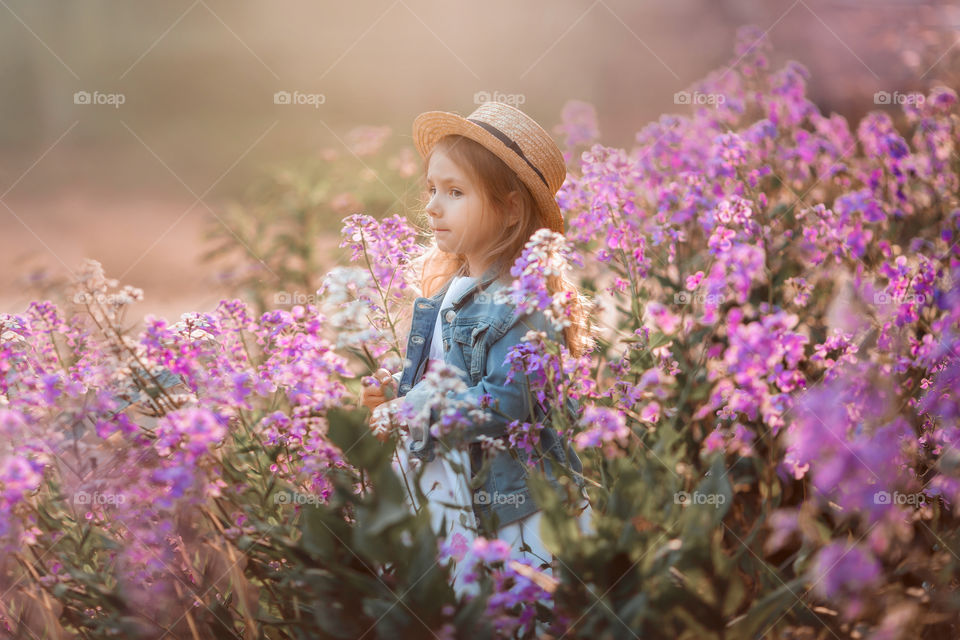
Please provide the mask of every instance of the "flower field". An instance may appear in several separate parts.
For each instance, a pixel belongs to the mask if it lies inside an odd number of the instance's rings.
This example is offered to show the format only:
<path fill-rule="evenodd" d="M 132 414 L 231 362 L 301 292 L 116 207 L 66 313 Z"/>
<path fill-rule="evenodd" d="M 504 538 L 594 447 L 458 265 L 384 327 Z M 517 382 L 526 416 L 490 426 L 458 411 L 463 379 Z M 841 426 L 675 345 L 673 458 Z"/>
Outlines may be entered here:
<path fill-rule="evenodd" d="M 507 544 L 490 538 L 468 545 L 434 534 L 427 513 L 405 506 L 406 480 L 391 469 L 395 435 L 389 428 L 373 432 L 358 401 L 362 380 L 379 366 L 400 370 L 422 246 L 414 217 L 353 214 L 343 218 L 341 241 L 350 265 L 330 270 L 312 303 L 260 310 L 244 298 L 224 299 L 214 311 L 187 313 L 176 324 L 152 316 L 133 320 L 141 290 L 111 280 L 96 261 L 87 261 L 66 305 L 36 300 L 21 314 L 0 315 L 0 633 L 17 638 L 338 638 L 421 637 L 949 639 L 960 637 L 960 109 L 955 89 L 939 86 L 902 104 L 877 106 L 857 123 L 822 113 L 806 96 L 807 71 L 797 62 L 771 69 L 764 35 L 744 28 L 730 63 L 689 89 L 690 106 L 647 125 L 620 148 L 597 144 L 599 125 L 590 104 L 570 102 L 557 133 L 570 170 L 559 197 L 567 235 L 537 233 L 513 268 L 515 301 L 544 311 L 561 328 L 571 300 L 545 292 L 545 275 L 567 269 L 594 305 L 595 346 L 582 357 L 534 332 L 508 358 L 544 407 L 576 400 L 580 411 L 548 418 L 580 453 L 594 516 L 592 533 L 579 531 L 563 503 L 531 469 L 531 485 L 544 511 L 542 538 L 558 559 L 553 574 L 509 559 Z M 541 425 L 514 421 L 509 433 L 512 444 L 534 450 Z M 466 566 L 474 592 L 458 599 L 448 581 L 451 566 Z M 446 406 L 445 429 L 453 433 L 470 410 Z M 435 377 L 439 396 L 451 380 Z"/>

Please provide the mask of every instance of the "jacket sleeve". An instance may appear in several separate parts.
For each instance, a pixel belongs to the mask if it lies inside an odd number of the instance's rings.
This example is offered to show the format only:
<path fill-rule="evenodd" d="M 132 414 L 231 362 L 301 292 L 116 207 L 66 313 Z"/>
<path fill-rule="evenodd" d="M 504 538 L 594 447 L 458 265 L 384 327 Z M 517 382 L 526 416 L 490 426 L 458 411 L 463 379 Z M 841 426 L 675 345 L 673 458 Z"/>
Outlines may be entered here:
<path fill-rule="evenodd" d="M 508 424 L 513 420 L 532 421 L 533 416 L 528 382 L 523 372 L 516 372 L 509 383 L 506 378 L 511 367 L 505 362 L 510 349 L 521 342 L 529 330 L 545 331 L 549 339 L 558 340 L 561 334 L 554 328 L 542 312 L 536 311 L 529 314 L 516 318 L 504 334 L 489 346 L 485 359 L 483 376 L 477 384 L 457 393 L 447 392 L 448 401 L 457 404 L 461 401 L 472 407 L 481 407 L 481 396 L 490 395 L 490 401 L 485 422 L 477 421 L 469 424 L 464 435 L 467 442 L 477 442 L 481 436 L 496 437 L 505 435 Z M 427 385 L 417 384 L 404 395 L 415 407 L 422 407 L 429 399 Z M 430 416 L 431 425 L 439 420 L 438 412 L 434 408 Z M 466 414 L 469 408 L 460 410 Z"/>

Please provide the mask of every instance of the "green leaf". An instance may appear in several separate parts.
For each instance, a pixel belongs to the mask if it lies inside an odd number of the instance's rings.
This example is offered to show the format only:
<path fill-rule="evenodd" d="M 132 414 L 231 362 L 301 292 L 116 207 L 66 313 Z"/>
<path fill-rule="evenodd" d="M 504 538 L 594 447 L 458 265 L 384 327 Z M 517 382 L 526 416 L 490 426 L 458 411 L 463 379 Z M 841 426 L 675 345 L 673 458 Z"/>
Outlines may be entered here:
<path fill-rule="evenodd" d="M 358 509 L 357 526 L 361 528 L 367 536 L 377 536 L 389 527 L 401 522 L 412 515 L 409 507 L 404 503 L 398 503 L 381 499 L 373 510 L 363 509 Z"/>
<path fill-rule="evenodd" d="M 367 470 L 380 468 L 389 463 L 392 453 L 391 447 L 387 444 L 380 443 L 372 434 L 366 424 L 366 409 L 344 409 L 338 408 L 329 410 L 327 415 L 328 421 L 328 435 L 330 439 L 343 453 L 348 462 L 358 468 Z"/>
<path fill-rule="evenodd" d="M 213 600 L 213 602 L 207 606 L 212 615 L 208 619 L 210 627 L 214 634 L 214 638 L 225 640 L 234 640 L 239 636 L 233 627 L 234 616 L 228 608 L 222 604 Z"/>
<path fill-rule="evenodd" d="M 648 349 L 655 349 L 663 346 L 673 341 L 673 338 L 659 331 L 655 331 L 651 333 Z"/>
<path fill-rule="evenodd" d="M 784 584 L 755 603 L 747 613 L 728 624 L 729 634 L 725 637 L 732 638 L 754 639 L 761 633 L 766 633 L 775 622 L 797 603 L 805 582 L 805 578 L 797 578 Z"/>
<path fill-rule="evenodd" d="M 710 562 L 709 546 L 712 532 L 721 525 L 722 519 L 730 509 L 733 497 L 732 487 L 725 474 L 723 454 L 717 453 L 708 473 L 695 489 L 686 496 L 687 504 L 684 508 L 682 537 L 685 547 L 690 548 L 695 557 L 700 558 L 705 562 Z"/>
<path fill-rule="evenodd" d="M 338 535 L 328 517 L 325 507 L 305 508 L 302 513 L 301 528 L 302 535 L 301 544 L 304 550 L 318 557 L 335 561 L 336 557 L 335 551 L 338 544 Z M 349 531 L 344 533 L 349 536 Z"/>

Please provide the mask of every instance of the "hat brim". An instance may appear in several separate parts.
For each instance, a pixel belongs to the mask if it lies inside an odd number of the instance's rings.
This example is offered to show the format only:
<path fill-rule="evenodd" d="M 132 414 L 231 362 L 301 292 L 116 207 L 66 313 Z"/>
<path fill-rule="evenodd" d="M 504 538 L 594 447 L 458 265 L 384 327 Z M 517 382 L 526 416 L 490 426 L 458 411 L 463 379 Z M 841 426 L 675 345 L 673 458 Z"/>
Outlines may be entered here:
<path fill-rule="evenodd" d="M 430 111 L 421 114 L 415 118 L 413 125 L 413 134 L 414 146 L 424 159 L 441 138 L 448 135 L 460 135 L 478 142 L 497 156 L 514 171 L 527 187 L 534 199 L 546 226 L 558 233 L 564 234 L 564 221 L 555 196 L 526 162 L 494 135 L 482 127 L 457 114 L 443 111 Z"/>

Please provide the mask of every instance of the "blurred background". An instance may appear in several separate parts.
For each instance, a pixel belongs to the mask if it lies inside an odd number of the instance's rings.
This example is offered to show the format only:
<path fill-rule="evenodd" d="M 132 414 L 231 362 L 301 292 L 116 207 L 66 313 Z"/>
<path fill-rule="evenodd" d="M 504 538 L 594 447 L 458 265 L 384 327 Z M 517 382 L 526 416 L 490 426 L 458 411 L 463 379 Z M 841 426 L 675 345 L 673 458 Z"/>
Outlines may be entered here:
<path fill-rule="evenodd" d="M 673 96 L 713 70 L 731 63 L 737 27 L 752 23 L 768 34 L 774 49 L 771 68 L 796 59 L 810 70 L 809 96 L 825 113 L 836 112 L 853 122 L 875 108 L 874 93 L 924 91 L 936 83 L 956 87 L 960 49 L 960 5 L 956 2 L 782 0 L 548 0 L 465 2 L 410 0 L 243 2 L 220 0 L 149 2 L 0 0 L 0 312 L 22 313 L 30 300 L 43 297 L 71 278 L 85 257 L 100 260 L 109 276 L 145 290 L 139 310 L 176 320 L 183 311 L 208 311 L 237 282 L 270 279 L 297 257 L 306 295 L 330 266 L 343 263 L 336 232 L 346 214 L 402 212 L 416 208 L 419 164 L 410 144 L 410 125 L 417 113 L 436 109 L 468 114 L 485 98 L 511 101 L 551 130 L 568 100 L 582 100 L 596 106 L 602 144 L 630 148 L 635 132 L 664 113 L 689 113 Z M 238 273 L 236 249 L 263 269 Z M 290 226 L 279 236 L 269 217 L 282 210 Z M 206 261 L 204 255 L 220 246 L 231 249 Z M 272 233 L 274 244 L 258 243 Z"/>

